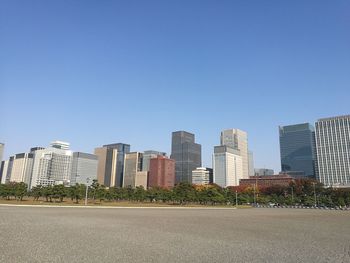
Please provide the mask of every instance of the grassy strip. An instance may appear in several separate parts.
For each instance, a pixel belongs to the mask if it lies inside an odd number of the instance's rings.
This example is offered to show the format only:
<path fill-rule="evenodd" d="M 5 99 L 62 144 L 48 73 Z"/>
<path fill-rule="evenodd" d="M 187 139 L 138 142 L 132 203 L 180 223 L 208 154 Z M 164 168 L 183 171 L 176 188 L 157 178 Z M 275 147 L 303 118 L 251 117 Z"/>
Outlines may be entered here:
<path fill-rule="evenodd" d="M 127 207 L 214 207 L 231 208 L 235 206 L 227 205 L 209 205 L 189 204 L 181 205 L 177 204 L 173 204 L 154 202 L 153 203 L 147 202 L 143 202 L 121 201 L 116 202 L 114 201 L 105 201 L 101 202 L 97 201 L 93 202 L 94 201 L 89 200 L 88 205 L 91 206 L 104 206 Z M 65 200 L 62 202 L 48 202 L 41 200 L 36 201 L 29 199 L 23 199 L 22 201 L 12 200 L 8 200 L 0 199 L 0 204 L 11 204 L 16 205 L 14 204 L 27 205 L 44 205 L 75 206 L 73 205 L 79 206 L 84 205 L 84 200 L 82 200 L 78 203 L 70 200 Z M 239 205 L 238 208 L 252 208 L 249 206 Z"/>

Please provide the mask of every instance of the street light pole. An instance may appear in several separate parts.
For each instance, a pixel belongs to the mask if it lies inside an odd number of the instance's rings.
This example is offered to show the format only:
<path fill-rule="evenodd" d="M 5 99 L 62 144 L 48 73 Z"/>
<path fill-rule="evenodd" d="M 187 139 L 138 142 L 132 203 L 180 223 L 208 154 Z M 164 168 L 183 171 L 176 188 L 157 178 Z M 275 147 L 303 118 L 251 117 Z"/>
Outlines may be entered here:
<path fill-rule="evenodd" d="M 292 193 L 291 191 L 292 195 L 292 204 L 294 204 L 294 199 L 293 190 L 293 186 L 291 187 Z"/>
<path fill-rule="evenodd" d="M 311 183 L 313 184 L 314 190 L 314 205 L 316 208 L 317 204 L 316 191 L 315 187 L 316 183 L 315 182 Z"/>
<path fill-rule="evenodd" d="M 254 206 L 256 206 L 256 188 L 255 190 L 256 185 L 254 183 Z"/>
<path fill-rule="evenodd" d="M 238 206 L 238 194 L 236 189 L 235 193 L 236 197 L 236 209 Z"/>
<path fill-rule="evenodd" d="M 85 207 L 87 205 L 88 193 L 88 187 L 89 179 L 88 177 L 86 181 L 86 185 L 85 200 Z"/>

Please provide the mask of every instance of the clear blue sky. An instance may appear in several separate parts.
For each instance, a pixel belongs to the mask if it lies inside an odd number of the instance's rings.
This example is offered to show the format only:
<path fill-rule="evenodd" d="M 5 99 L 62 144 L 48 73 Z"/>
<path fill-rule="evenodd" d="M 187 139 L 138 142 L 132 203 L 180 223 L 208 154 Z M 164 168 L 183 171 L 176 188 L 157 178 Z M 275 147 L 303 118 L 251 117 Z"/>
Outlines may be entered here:
<path fill-rule="evenodd" d="M 279 155 L 278 126 L 306 122 L 314 122 L 317 118 L 350 114 L 350 1 L 206 1 L 202 0 L 194 1 L 61 1 L 0 0 L 0 140 L 6 143 L 5 156 L 27 151 L 33 146 L 47 146 L 50 141 L 58 139 L 70 142 L 72 150 L 92 152 L 94 148 L 103 144 L 118 142 L 130 143 L 133 151 L 152 149 L 170 152 L 171 131 L 185 130 L 195 133 L 197 141 L 202 144 L 203 165 L 210 166 L 213 146 L 219 144 L 220 131 L 227 128 L 239 128 L 248 132 L 250 149 L 254 152 L 256 167 L 280 168 Z"/>

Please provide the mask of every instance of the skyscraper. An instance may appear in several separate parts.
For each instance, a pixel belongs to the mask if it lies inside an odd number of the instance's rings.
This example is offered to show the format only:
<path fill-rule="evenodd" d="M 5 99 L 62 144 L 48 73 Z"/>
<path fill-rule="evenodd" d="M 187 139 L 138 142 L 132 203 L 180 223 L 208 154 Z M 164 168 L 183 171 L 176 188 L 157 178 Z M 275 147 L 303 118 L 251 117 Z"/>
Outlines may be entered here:
<path fill-rule="evenodd" d="M 124 163 L 124 172 L 123 183 L 123 187 L 127 187 L 129 186 L 133 188 L 138 186 L 142 186 L 147 189 L 147 180 L 148 172 L 146 171 L 142 171 L 142 168 L 143 154 L 139 152 L 133 152 L 131 153 L 125 154 Z"/>
<path fill-rule="evenodd" d="M 3 184 L 7 183 L 9 181 L 8 172 L 9 160 L 6 160 L 1 162 L 0 173 L 1 181 L 0 183 Z"/>
<path fill-rule="evenodd" d="M 234 149 L 239 150 L 239 153 L 242 158 L 242 164 L 243 178 L 249 178 L 249 165 L 248 146 L 248 142 L 247 133 L 244 131 L 237 129 L 228 129 L 221 132 L 221 146 L 229 146 L 229 147 Z"/>
<path fill-rule="evenodd" d="M 318 168 L 317 179 L 324 184 L 328 186 L 343 185 L 350 185 L 350 114 L 345 116 L 341 116 L 319 119 L 316 123 L 316 136 L 317 166 Z"/>
<path fill-rule="evenodd" d="M 252 151 L 248 151 L 248 175 L 250 176 L 254 176 L 254 158 L 253 153 Z"/>
<path fill-rule="evenodd" d="M 157 156 L 166 156 L 166 154 L 165 152 L 161 152 L 152 150 L 147 150 L 149 151 L 144 151 L 143 156 L 142 172 L 143 171 L 149 171 L 150 169 L 150 160 L 153 158 L 157 158 Z"/>
<path fill-rule="evenodd" d="M 87 153 L 79 152 L 74 152 L 72 158 L 72 163 L 71 174 L 70 183 L 71 185 L 75 185 L 76 183 L 83 184 L 87 184 L 92 185 L 90 184 L 94 181 L 93 180 L 97 179 L 97 174 L 98 158 L 96 155 Z"/>
<path fill-rule="evenodd" d="M 151 158 L 149 167 L 148 186 L 151 187 L 159 187 L 170 188 L 174 186 L 175 182 L 175 160 L 170 159 L 164 156 L 159 155 L 155 158 Z"/>
<path fill-rule="evenodd" d="M 130 153 L 130 145 L 121 143 L 117 143 L 113 144 L 103 145 L 103 147 L 96 148 L 94 154 L 98 156 L 98 174 L 97 178 L 99 183 L 109 187 L 114 186 L 121 187 L 123 183 L 124 161 L 125 154 Z"/>
<path fill-rule="evenodd" d="M 71 172 L 72 152 L 65 147 L 64 149 L 59 148 L 55 147 L 50 147 L 43 149 L 37 148 L 38 150 L 31 152 L 34 156 L 34 161 L 31 181 L 30 188 L 33 188 L 34 186 L 41 185 L 47 186 L 48 185 L 62 184 L 69 185 L 70 183 Z"/>
<path fill-rule="evenodd" d="M 244 179 L 243 174 L 243 163 L 241 155 L 239 151 L 228 146 L 223 145 L 223 146 L 214 146 L 213 163 L 213 179 L 214 183 L 222 187 L 233 186 L 239 186 L 239 179 Z"/>
<path fill-rule="evenodd" d="M 290 172 L 294 175 L 313 177 L 315 176 L 315 139 L 314 128 L 308 123 L 284 126 L 279 127 L 280 152 L 281 158 L 281 170 L 284 172 Z"/>
<path fill-rule="evenodd" d="M 4 149 L 5 145 L 4 143 L 0 143 L 0 164 L 2 162 L 3 158 Z"/>
<path fill-rule="evenodd" d="M 130 145 L 128 144 L 120 143 L 116 143 L 114 144 L 110 144 L 102 146 L 108 148 L 113 149 L 113 154 L 112 167 L 113 167 L 112 171 L 112 175 L 111 182 L 110 186 L 122 187 L 123 182 L 124 164 L 125 154 L 129 153 L 130 151 Z"/>
<path fill-rule="evenodd" d="M 175 160 L 175 183 L 183 182 L 187 182 L 192 183 L 192 171 L 196 169 L 197 167 L 201 167 L 201 145 L 196 143 L 195 142 L 195 135 L 191 133 L 184 131 L 177 131 L 172 133 L 172 139 L 171 154 L 170 158 Z"/>
<path fill-rule="evenodd" d="M 33 162 L 34 162 L 33 153 L 21 153 L 15 155 L 13 160 L 12 165 L 11 173 L 7 175 L 9 177 L 9 181 L 12 182 L 23 182 L 27 184 L 29 188 L 32 174 Z"/>

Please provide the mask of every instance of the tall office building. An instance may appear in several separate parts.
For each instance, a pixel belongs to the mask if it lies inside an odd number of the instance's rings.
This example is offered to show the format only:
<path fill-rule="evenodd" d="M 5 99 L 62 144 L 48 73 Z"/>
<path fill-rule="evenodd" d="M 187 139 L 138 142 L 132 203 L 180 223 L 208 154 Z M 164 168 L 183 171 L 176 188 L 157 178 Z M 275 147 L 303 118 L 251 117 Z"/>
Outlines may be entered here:
<path fill-rule="evenodd" d="M 6 160 L 1 162 L 0 172 L 1 184 L 5 184 L 5 183 L 9 182 L 8 172 L 9 160 Z"/>
<path fill-rule="evenodd" d="M 33 163 L 34 162 L 33 153 L 19 153 L 21 154 L 16 154 L 13 158 L 12 164 L 11 171 L 12 172 L 7 175 L 9 181 L 12 182 L 22 182 L 26 183 L 29 188 L 30 186 L 31 177 L 32 173 Z"/>
<path fill-rule="evenodd" d="M 151 187 L 159 187 L 170 188 L 174 186 L 175 184 L 175 160 L 173 160 L 159 154 L 156 158 L 152 158 L 150 161 L 149 171 L 148 182 L 148 186 Z"/>
<path fill-rule="evenodd" d="M 49 185 L 62 184 L 69 185 L 70 183 L 71 171 L 72 153 L 70 150 L 57 148 L 58 147 L 47 147 L 49 148 L 41 149 L 39 148 L 30 153 L 34 154 L 34 161 L 31 181 L 30 188 L 38 185 L 42 185 L 46 186 Z"/>
<path fill-rule="evenodd" d="M 170 158 L 175 160 L 175 183 L 183 182 L 187 182 L 192 183 L 192 171 L 196 169 L 197 167 L 201 167 L 201 146 L 202 145 L 195 143 L 195 135 L 191 133 L 184 131 L 177 131 L 172 133 L 172 139 L 171 154 Z"/>
<path fill-rule="evenodd" d="M 155 151 L 151 150 L 148 150 L 143 152 L 143 158 L 142 171 L 149 171 L 150 169 L 150 160 L 153 158 L 157 158 L 157 156 L 166 156 L 166 153 L 164 152 Z"/>
<path fill-rule="evenodd" d="M 4 143 L 0 143 L 0 164 L 2 162 L 3 158 L 4 149 L 5 145 Z"/>
<path fill-rule="evenodd" d="M 254 160 L 253 153 L 252 151 L 248 151 L 248 175 L 250 176 L 254 176 Z"/>
<path fill-rule="evenodd" d="M 239 150 L 239 153 L 242 158 L 242 164 L 243 178 L 249 178 L 249 165 L 248 146 L 248 142 L 247 133 L 244 131 L 237 129 L 228 129 L 221 132 L 221 146 L 229 146 L 229 147 L 234 149 Z"/>
<path fill-rule="evenodd" d="M 4 164 L 2 160 L 3 156 L 4 148 L 4 143 L 0 143 L 0 184 L 2 181 L 2 176 L 5 163 Z"/>
<path fill-rule="evenodd" d="M 117 143 L 113 144 L 110 144 L 102 146 L 108 148 L 113 149 L 112 173 L 111 182 L 110 186 L 114 187 L 114 186 L 118 187 L 122 187 L 123 182 L 124 164 L 125 154 L 129 153 L 130 151 L 130 145 L 128 144 L 121 143 Z"/>
<path fill-rule="evenodd" d="M 147 180 L 148 172 L 146 171 L 142 171 L 142 168 L 143 154 L 139 152 L 131 152 L 133 153 L 129 153 L 125 154 L 124 163 L 124 172 L 123 183 L 123 187 L 127 187 L 130 186 L 134 188 L 138 186 L 143 186 L 146 190 L 147 186 Z"/>
<path fill-rule="evenodd" d="M 92 181 L 97 179 L 97 174 L 98 158 L 96 155 L 87 153 L 79 152 L 74 152 L 72 158 L 71 174 L 70 183 L 71 185 L 75 185 L 76 183 L 81 184 L 86 184 L 91 185 Z"/>
<path fill-rule="evenodd" d="M 228 146 L 225 145 L 221 146 L 214 146 L 213 163 L 213 179 L 214 183 L 222 187 L 233 186 L 239 186 L 239 179 L 244 179 L 243 172 L 243 159 L 239 151 Z"/>
<path fill-rule="evenodd" d="M 121 143 L 116 143 L 114 144 L 109 144 L 99 148 L 96 148 L 94 154 L 98 156 L 98 182 L 103 185 L 110 187 L 115 187 L 113 186 L 121 187 L 123 183 L 124 164 L 124 160 L 125 154 L 130 153 L 130 145 Z"/>
<path fill-rule="evenodd" d="M 282 172 L 288 172 L 295 177 L 301 176 L 314 177 L 315 175 L 315 137 L 314 128 L 308 123 L 307 123 L 293 125 L 283 126 L 279 127 L 280 152 L 281 158 L 281 168 Z"/>
<path fill-rule="evenodd" d="M 198 168 L 192 171 L 192 184 L 199 185 L 207 185 L 213 183 L 213 169 L 209 168 L 202 167 L 198 167 Z"/>
<path fill-rule="evenodd" d="M 318 168 L 317 179 L 327 186 L 346 185 L 350 185 L 350 114 L 345 116 L 341 116 L 319 119 L 316 123 L 316 136 L 317 166 Z"/>

